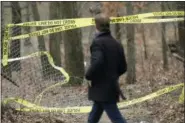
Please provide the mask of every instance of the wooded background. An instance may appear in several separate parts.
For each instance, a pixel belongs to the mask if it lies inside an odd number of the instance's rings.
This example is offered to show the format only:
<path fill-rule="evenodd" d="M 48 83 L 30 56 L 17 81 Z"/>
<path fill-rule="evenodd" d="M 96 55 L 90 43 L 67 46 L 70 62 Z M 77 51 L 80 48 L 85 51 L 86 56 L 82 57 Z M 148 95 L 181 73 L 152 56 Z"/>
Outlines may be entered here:
<path fill-rule="evenodd" d="M 183 64 L 184 60 L 185 32 L 184 21 L 180 22 L 176 22 L 145 24 L 111 24 L 111 33 L 124 47 L 126 58 L 128 65 L 128 71 L 120 79 L 120 85 L 124 85 L 126 87 L 126 95 L 135 98 L 146 94 L 160 88 L 161 85 L 180 83 L 184 78 Z M 92 17 L 99 12 L 105 13 L 112 17 L 116 17 L 144 13 L 166 11 L 184 11 L 185 2 L 104 2 L 16 2 L 1 2 L 1 9 L 2 13 L 1 22 L 1 55 L 3 47 L 2 47 L 5 24 L 27 22 L 31 21 L 48 20 Z M 89 65 L 90 59 L 90 45 L 94 36 L 95 30 L 95 26 L 87 26 L 89 27 L 80 28 L 37 37 L 31 37 L 24 39 L 12 41 L 9 41 L 9 59 L 12 58 L 22 57 L 40 51 L 48 51 L 53 58 L 56 65 L 64 68 L 70 76 L 70 85 L 84 85 L 84 74 Z M 50 86 L 58 82 L 63 82 L 64 78 L 62 74 L 51 66 L 48 61 L 47 56 L 42 56 L 29 58 L 12 62 L 9 62 L 7 66 L 1 68 L 2 79 L 2 99 L 9 97 L 20 97 L 33 102 L 35 97 L 45 88 Z M 62 88 L 62 87 L 51 90 L 51 92 L 44 95 L 45 99 L 41 103 L 48 106 L 62 106 L 64 107 L 69 105 L 73 106 L 80 105 L 92 105 L 88 102 L 84 102 L 86 100 L 86 93 L 82 93 L 83 96 L 76 92 L 86 89 L 78 89 Z M 17 27 L 12 28 L 10 32 L 11 36 L 15 36 L 43 29 L 49 27 Z M 136 90 L 141 87 L 142 92 L 136 94 Z M 13 80 L 14 82 L 7 81 L 7 78 Z M 60 99 L 62 95 L 65 100 Z M 134 92 L 137 96 L 132 95 Z M 161 110 L 158 114 L 163 113 Z M 134 88 L 136 84 L 138 88 Z M 145 88 L 144 91 L 142 85 Z"/>
<path fill-rule="evenodd" d="M 48 20 L 60 19 L 75 18 L 92 17 L 98 12 L 102 12 L 107 14 L 110 16 L 121 16 L 152 12 L 167 11 L 173 11 L 177 10 L 182 11 L 185 9 L 180 5 L 180 2 L 2 2 L 2 35 L 3 33 L 3 28 L 6 24 L 13 23 L 18 23 L 31 21 Z M 175 43 L 183 49 L 184 43 L 184 21 L 180 22 L 159 23 L 151 24 L 117 24 L 111 25 L 111 31 L 113 36 L 124 45 L 127 58 L 128 66 L 127 79 L 127 83 L 134 83 L 136 80 L 135 70 L 136 58 L 137 54 L 143 54 L 142 58 L 143 62 L 150 57 L 151 54 L 159 52 L 162 56 L 164 69 L 168 70 L 168 54 L 169 50 L 168 45 L 170 43 Z M 84 66 L 84 62 L 89 63 L 89 46 L 92 41 L 94 30 L 94 26 L 79 29 L 75 29 L 58 33 L 52 34 L 46 36 L 32 37 L 26 39 L 13 41 L 10 44 L 10 58 L 14 58 L 27 55 L 34 52 L 39 51 L 49 51 L 54 60 L 55 64 L 58 66 L 64 66 L 69 75 L 79 77 L 83 80 L 84 73 L 85 71 Z M 11 32 L 12 36 L 18 35 L 31 32 L 35 30 L 39 30 L 47 27 L 14 27 Z M 41 56 L 42 73 L 44 77 L 48 78 L 53 71 L 58 72 L 51 68 L 53 67 L 48 66 L 47 58 L 45 56 Z M 20 60 L 12 63 L 11 71 L 17 70 L 21 70 Z M 76 80 L 71 79 L 75 84 L 77 80 Z M 138 50 L 141 48 L 141 51 Z"/>

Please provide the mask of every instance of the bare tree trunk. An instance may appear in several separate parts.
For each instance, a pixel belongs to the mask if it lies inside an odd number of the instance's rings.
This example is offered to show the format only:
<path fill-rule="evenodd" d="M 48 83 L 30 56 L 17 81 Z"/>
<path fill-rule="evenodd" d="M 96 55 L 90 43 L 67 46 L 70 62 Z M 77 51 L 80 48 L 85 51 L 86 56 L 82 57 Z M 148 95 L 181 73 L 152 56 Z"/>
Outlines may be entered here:
<path fill-rule="evenodd" d="M 180 52 L 178 54 L 185 59 L 185 21 L 182 21 L 178 23 L 178 30 L 179 42 L 180 46 L 178 47 L 180 47 L 178 52 Z M 185 11 L 185 2 L 177 2 L 177 9 L 180 11 Z M 184 80 L 185 78 L 185 70 L 184 72 Z M 185 60 L 184 62 L 184 69 L 185 67 Z"/>
<path fill-rule="evenodd" d="M 48 56 L 43 55 L 41 56 L 41 60 L 42 68 L 43 78 L 48 79 L 49 75 L 48 77 L 49 74 L 49 71 L 47 69 L 49 63 L 47 57 Z M 33 15 L 33 17 L 35 21 L 39 21 L 40 19 L 39 10 L 38 12 L 37 2 L 32 2 L 31 8 Z M 38 38 L 38 47 L 39 51 L 46 51 L 44 38 L 45 37 L 41 36 L 36 37 Z M 38 26 L 37 28 L 36 26 L 36 30 L 41 30 L 42 28 Z"/>
<path fill-rule="evenodd" d="M 70 74 L 68 75 L 72 76 L 69 83 L 72 84 L 78 84 L 82 83 L 82 80 L 74 78 L 73 78 L 74 76 L 83 79 L 84 73 L 84 66 L 83 61 L 84 63 L 83 49 L 82 51 L 81 30 L 79 29 L 74 29 L 72 30 L 64 31 L 63 33 L 63 37 L 65 49 L 65 65 L 66 71 Z M 77 9 L 76 2 L 63 2 L 61 8 L 62 6 L 63 18 L 67 19 L 68 18 L 78 18 L 77 11 L 78 11 Z"/>
<path fill-rule="evenodd" d="M 162 31 L 161 29 L 162 33 L 161 31 L 162 37 L 162 47 L 163 61 L 163 68 L 166 70 L 168 70 L 168 64 L 167 51 L 166 36 L 166 24 L 165 23 L 161 23 Z M 162 2 L 161 7 L 161 11 L 165 11 L 165 7 L 164 2 Z"/>
<path fill-rule="evenodd" d="M 135 55 L 136 50 L 135 49 L 135 40 L 134 35 L 135 37 L 135 32 L 134 25 L 132 24 L 128 24 L 126 25 L 127 31 L 127 61 L 128 65 L 127 76 L 126 80 L 128 84 L 132 84 L 136 82 L 136 75 L 135 70 L 136 72 L 135 66 L 136 62 Z M 131 3 L 129 1 L 127 4 L 127 13 L 128 15 L 132 15 L 133 13 L 133 7 Z"/>
<path fill-rule="evenodd" d="M 59 35 L 61 35 L 60 31 L 59 33 L 51 34 L 49 37 L 49 41 L 50 53 L 53 58 L 54 62 L 57 66 L 61 66 L 61 55 L 60 48 L 61 36 Z M 50 2 L 50 20 L 56 19 L 60 19 L 61 18 L 59 12 L 60 12 L 59 7 L 60 7 L 59 4 L 61 3 L 57 2 Z"/>
<path fill-rule="evenodd" d="M 91 25 L 89 34 L 88 38 L 89 36 L 88 40 L 89 40 L 88 44 L 90 45 L 91 44 L 93 39 L 93 35 L 92 35 L 94 30 L 94 26 L 92 26 Z M 94 14 L 94 13 L 90 11 L 93 18 Z"/>
<path fill-rule="evenodd" d="M 61 66 L 61 55 L 60 46 L 62 38 L 61 35 L 62 35 L 60 31 L 59 33 L 50 34 L 49 37 L 49 50 L 52 57 L 54 61 L 55 65 L 60 66 Z M 50 8 L 49 6 L 50 11 L 49 12 L 50 20 L 59 19 L 61 18 L 60 7 L 60 2 L 51 2 L 49 3 L 50 5 L 49 4 Z M 49 76 L 53 76 L 54 74 L 54 78 L 58 81 L 59 78 L 60 80 L 60 77 L 58 77 L 63 75 L 57 70 L 55 70 L 52 66 L 48 68 L 51 68 L 49 69 L 50 73 L 53 73 Z"/>
<path fill-rule="evenodd" d="M 121 28 L 119 23 L 116 23 L 115 26 L 116 40 L 120 42 L 121 42 Z M 117 17 L 121 17 L 120 16 L 117 10 Z"/>
<path fill-rule="evenodd" d="M 142 36 L 144 48 L 144 58 L 147 59 L 148 59 L 147 50 L 147 46 L 146 42 L 145 31 L 144 24 L 141 24 L 142 32 Z"/>
<path fill-rule="evenodd" d="M 13 22 L 11 23 L 21 23 L 21 9 L 19 3 L 20 2 L 11 2 L 12 14 L 12 20 Z M 10 46 L 10 57 L 12 58 L 16 58 L 21 56 L 20 52 L 20 48 L 21 44 L 19 39 L 11 41 Z M 11 70 L 13 71 L 17 71 L 21 70 L 21 65 L 20 60 L 18 61 L 11 62 Z M 21 27 L 17 26 L 13 26 L 15 27 L 12 27 L 12 36 L 21 35 Z"/>
<path fill-rule="evenodd" d="M 180 7 L 174 6 L 177 5 L 176 2 L 167 2 L 166 4 L 168 8 L 168 10 L 173 11 L 178 9 Z M 178 37 L 177 30 L 176 22 L 173 22 L 174 32 L 174 39 L 175 37 L 174 42 L 177 42 L 178 38 L 177 40 Z"/>
<path fill-rule="evenodd" d="M 141 28 L 142 32 L 141 30 L 143 42 L 144 50 L 144 58 L 147 59 L 148 59 L 147 51 L 147 47 L 145 33 L 145 29 L 144 24 L 141 24 Z M 139 12 L 143 12 L 141 7 L 140 9 L 139 7 Z"/>
<path fill-rule="evenodd" d="M 1 40 L 2 38 L 1 43 L 1 59 L 2 61 L 3 55 L 2 56 L 3 53 L 3 48 L 4 34 L 5 30 L 4 19 L 4 10 L 5 8 L 3 2 L 2 3 L 2 10 L 1 25 L 2 26 L 1 30 L 2 28 L 1 33 L 1 37 L 2 35 Z M 9 62 L 7 66 L 3 66 L 1 61 L 1 66 L 2 66 L 1 69 L 1 73 L 5 76 L 9 78 L 13 77 L 12 76 L 11 71 L 11 66 L 10 68 L 11 64 L 10 66 Z"/>
<path fill-rule="evenodd" d="M 183 57 L 185 57 L 184 55 L 185 51 L 185 22 L 183 21 L 179 22 L 178 23 L 178 33 L 179 37 L 180 51 L 181 53 L 179 54 Z M 177 2 L 177 6 L 179 11 L 185 11 L 185 2 Z"/>
<path fill-rule="evenodd" d="M 92 17 L 93 17 L 98 14 L 102 12 L 101 7 L 102 6 L 101 2 L 97 2 L 96 1 L 95 6 L 91 6 L 89 9 L 90 14 L 91 12 Z M 95 31 L 95 27 L 93 26 L 92 25 L 90 30 L 89 37 L 89 46 L 91 44 L 94 37 L 93 34 L 92 36 L 94 29 Z"/>
<path fill-rule="evenodd" d="M 26 22 L 29 22 L 30 20 L 30 3 L 28 2 L 26 2 L 26 15 L 27 13 L 26 18 Z M 25 39 L 24 44 L 26 46 L 30 46 L 31 44 L 30 38 L 26 38 L 28 39 Z M 29 26 L 27 27 L 23 27 L 25 28 L 25 32 L 28 33 L 30 33 L 30 27 Z"/>

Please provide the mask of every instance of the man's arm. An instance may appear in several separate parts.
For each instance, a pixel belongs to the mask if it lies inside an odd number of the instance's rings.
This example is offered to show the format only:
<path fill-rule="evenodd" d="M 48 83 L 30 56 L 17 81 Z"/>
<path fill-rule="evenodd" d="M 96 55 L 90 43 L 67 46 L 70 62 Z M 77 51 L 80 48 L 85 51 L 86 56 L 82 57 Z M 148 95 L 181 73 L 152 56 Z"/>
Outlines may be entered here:
<path fill-rule="evenodd" d="M 103 52 L 102 52 L 100 43 L 96 41 L 94 41 L 91 47 L 91 62 L 90 60 L 91 64 L 87 71 L 85 76 L 87 80 L 92 80 L 94 73 L 99 69 L 97 68 L 101 68 L 100 67 L 104 61 L 103 54 Z"/>
<path fill-rule="evenodd" d="M 119 75 L 121 75 L 127 71 L 127 65 L 125 56 L 123 47 L 124 46 L 120 45 L 120 61 L 118 69 Z"/>

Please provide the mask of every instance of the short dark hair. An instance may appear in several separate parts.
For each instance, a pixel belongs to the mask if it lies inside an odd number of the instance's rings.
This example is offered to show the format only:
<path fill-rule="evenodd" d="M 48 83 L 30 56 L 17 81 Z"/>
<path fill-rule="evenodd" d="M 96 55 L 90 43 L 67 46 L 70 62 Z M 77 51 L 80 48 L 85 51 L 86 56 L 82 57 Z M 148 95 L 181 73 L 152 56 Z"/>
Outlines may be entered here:
<path fill-rule="evenodd" d="M 102 13 L 99 13 L 101 14 L 97 14 L 95 17 L 95 21 L 96 27 L 100 32 L 105 32 L 111 30 L 109 29 L 110 27 L 110 18 L 106 15 Z"/>

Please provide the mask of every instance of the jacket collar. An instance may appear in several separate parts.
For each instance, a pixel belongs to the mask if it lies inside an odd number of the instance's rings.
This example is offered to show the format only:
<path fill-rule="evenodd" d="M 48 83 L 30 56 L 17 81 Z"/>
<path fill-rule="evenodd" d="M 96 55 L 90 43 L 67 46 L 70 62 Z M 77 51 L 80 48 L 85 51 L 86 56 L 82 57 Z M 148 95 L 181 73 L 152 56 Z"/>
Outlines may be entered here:
<path fill-rule="evenodd" d="M 96 38 L 103 35 L 110 34 L 110 31 L 106 31 L 108 32 L 101 32 L 95 33 L 95 38 Z"/>

